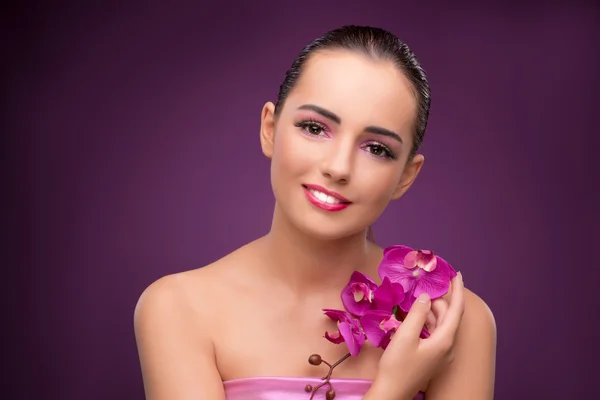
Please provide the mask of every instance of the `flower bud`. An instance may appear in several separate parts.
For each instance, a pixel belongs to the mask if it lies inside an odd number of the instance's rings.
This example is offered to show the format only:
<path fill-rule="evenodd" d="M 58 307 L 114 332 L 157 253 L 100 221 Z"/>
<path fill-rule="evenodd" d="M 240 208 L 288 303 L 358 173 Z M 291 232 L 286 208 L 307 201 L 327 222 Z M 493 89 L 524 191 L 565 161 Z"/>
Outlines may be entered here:
<path fill-rule="evenodd" d="M 312 385 L 308 384 L 307 384 L 304 389 L 307 392 L 312 392 L 313 388 Z"/>
<path fill-rule="evenodd" d="M 309 363 L 312 365 L 318 366 L 319 365 L 322 363 L 322 359 L 320 355 L 316 354 L 312 354 L 309 358 Z"/>
<path fill-rule="evenodd" d="M 326 400 L 333 400 L 335 398 L 336 394 L 334 390 L 332 389 L 331 389 L 326 392 Z"/>

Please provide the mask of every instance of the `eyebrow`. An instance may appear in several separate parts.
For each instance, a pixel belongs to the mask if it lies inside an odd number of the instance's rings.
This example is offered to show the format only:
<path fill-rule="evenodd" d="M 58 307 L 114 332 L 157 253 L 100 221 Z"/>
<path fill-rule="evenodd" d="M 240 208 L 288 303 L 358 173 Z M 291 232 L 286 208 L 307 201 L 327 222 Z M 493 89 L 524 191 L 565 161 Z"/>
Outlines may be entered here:
<path fill-rule="evenodd" d="M 336 123 L 337 124 L 341 124 L 341 118 L 334 113 L 328 110 L 313 104 L 305 104 L 298 107 L 298 110 L 311 110 Z M 403 144 L 402 138 L 396 133 L 390 130 L 381 127 L 373 126 L 367 126 L 364 130 L 371 133 L 384 136 L 390 137 L 398 141 Z"/>

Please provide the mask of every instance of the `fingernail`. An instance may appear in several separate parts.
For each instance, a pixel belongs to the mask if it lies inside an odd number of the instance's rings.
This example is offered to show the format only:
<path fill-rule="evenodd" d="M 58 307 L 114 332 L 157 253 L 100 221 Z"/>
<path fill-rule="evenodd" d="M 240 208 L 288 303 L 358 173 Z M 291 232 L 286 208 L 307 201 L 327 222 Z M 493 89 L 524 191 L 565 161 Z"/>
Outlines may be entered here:
<path fill-rule="evenodd" d="M 463 277 L 461 272 L 458 272 L 458 273 L 461 283 L 464 283 Z"/>
<path fill-rule="evenodd" d="M 430 301 L 430 297 L 428 293 L 424 292 L 425 293 L 420 294 L 417 298 L 418 301 L 424 304 L 428 304 Z"/>

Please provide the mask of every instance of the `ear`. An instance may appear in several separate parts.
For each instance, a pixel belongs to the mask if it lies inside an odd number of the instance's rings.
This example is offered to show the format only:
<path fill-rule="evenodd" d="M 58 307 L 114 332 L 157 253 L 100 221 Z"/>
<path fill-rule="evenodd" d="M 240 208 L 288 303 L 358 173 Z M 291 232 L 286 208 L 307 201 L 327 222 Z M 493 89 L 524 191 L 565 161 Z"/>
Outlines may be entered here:
<path fill-rule="evenodd" d="M 413 158 L 407 165 L 404 170 L 400 180 L 392 196 L 392 200 L 395 200 L 399 198 L 408 190 L 415 180 L 419 173 L 423 165 L 424 161 L 424 156 L 421 154 L 416 154 Z"/>
<path fill-rule="evenodd" d="M 263 153 L 267 158 L 271 159 L 273 154 L 275 135 L 275 117 L 274 112 L 275 106 L 272 102 L 268 102 L 263 106 L 261 116 L 260 137 L 261 145 Z"/>

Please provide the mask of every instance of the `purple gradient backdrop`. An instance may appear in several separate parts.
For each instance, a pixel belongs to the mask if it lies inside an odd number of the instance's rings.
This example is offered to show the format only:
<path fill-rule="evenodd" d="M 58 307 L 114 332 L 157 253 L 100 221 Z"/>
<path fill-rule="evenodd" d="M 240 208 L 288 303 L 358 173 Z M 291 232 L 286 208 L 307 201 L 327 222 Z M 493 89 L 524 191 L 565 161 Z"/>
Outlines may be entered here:
<path fill-rule="evenodd" d="M 416 184 L 403 199 L 391 206 L 374 228 L 377 241 L 384 245 L 401 243 L 434 249 L 464 273 L 465 284 L 485 299 L 495 313 L 499 332 L 496 399 L 567 399 L 591 397 L 595 380 L 587 364 L 596 350 L 592 306 L 598 303 L 591 291 L 598 284 L 598 264 L 587 251 L 598 244 L 593 205 L 599 203 L 594 160 L 598 132 L 594 114 L 600 62 L 596 37 L 600 37 L 598 8 L 591 5 L 513 6 L 402 5 L 398 2 L 261 2 L 257 5 L 242 3 L 114 6 L 35 6 L 12 13 L 10 38 L 16 39 L 8 66 L 9 162 L 12 208 L 8 208 L 13 244 L 8 247 L 10 273 L 17 277 L 4 291 L 17 319 L 5 333 L 13 350 L 14 398 L 113 399 L 142 399 L 143 391 L 132 327 L 133 308 L 142 290 L 159 276 L 205 265 L 268 231 L 273 207 L 267 160 L 261 155 L 258 136 L 260 108 L 266 100 L 274 100 L 285 71 L 304 44 L 330 29 L 346 23 L 367 24 L 389 28 L 409 43 L 428 72 L 433 90 L 432 114 L 423 149 L 427 162 Z"/>

